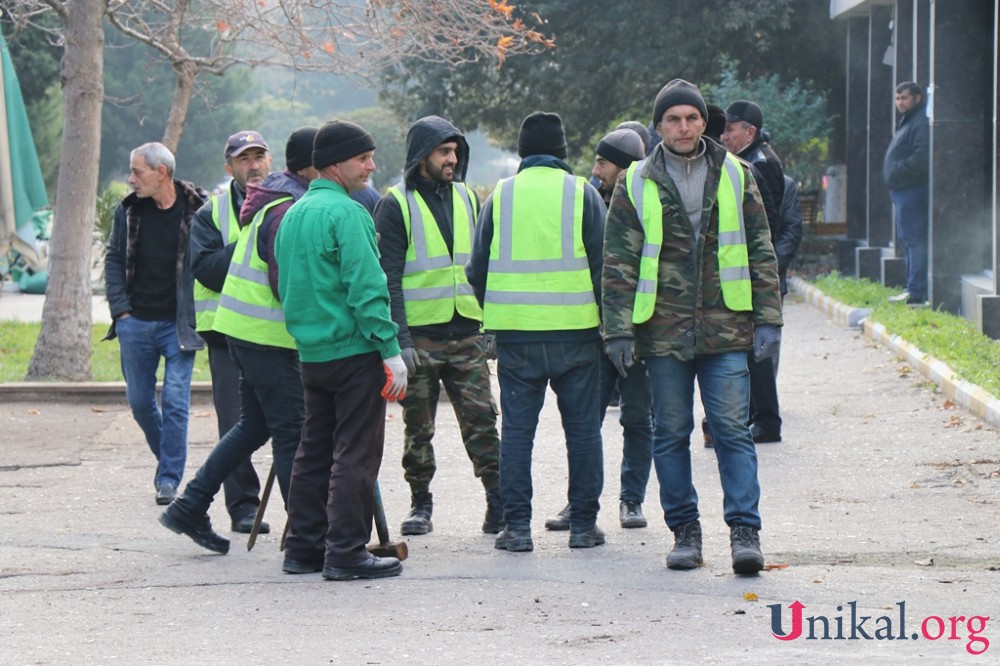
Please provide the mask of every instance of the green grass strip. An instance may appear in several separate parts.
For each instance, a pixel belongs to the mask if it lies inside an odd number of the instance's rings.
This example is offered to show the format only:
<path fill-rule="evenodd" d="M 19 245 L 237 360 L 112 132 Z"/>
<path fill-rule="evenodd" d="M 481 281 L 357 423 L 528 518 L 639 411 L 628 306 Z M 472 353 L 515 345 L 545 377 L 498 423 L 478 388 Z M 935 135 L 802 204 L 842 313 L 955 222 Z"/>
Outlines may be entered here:
<path fill-rule="evenodd" d="M 0 320 L 0 383 L 19 382 L 24 380 L 35 345 L 40 332 L 40 323 L 25 323 L 8 320 Z M 92 353 L 91 358 L 93 381 L 103 382 L 123 381 L 120 365 L 119 345 L 117 340 L 101 342 L 108 329 L 108 324 L 98 324 L 93 326 L 91 339 L 92 343 Z M 210 380 L 207 352 L 201 350 L 197 355 L 192 379 L 197 382 Z M 163 369 L 162 362 L 158 372 L 158 378 L 162 380 Z"/>
<path fill-rule="evenodd" d="M 835 272 L 815 279 L 812 283 L 828 296 L 849 306 L 872 308 L 870 319 L 883 325 L 890 334 L 897 335 L 927 354 L 946 364 L 963 379 L 979 386 L 994 396 L 1000 396 L 1000 341 L 993 340 L 979 331 L 974 323 L 960 316 L 928 308 L 911 308 L 902 303 L 888 303 L 887 298 L 899 292 L 866 279 L 847 278 Z"/>

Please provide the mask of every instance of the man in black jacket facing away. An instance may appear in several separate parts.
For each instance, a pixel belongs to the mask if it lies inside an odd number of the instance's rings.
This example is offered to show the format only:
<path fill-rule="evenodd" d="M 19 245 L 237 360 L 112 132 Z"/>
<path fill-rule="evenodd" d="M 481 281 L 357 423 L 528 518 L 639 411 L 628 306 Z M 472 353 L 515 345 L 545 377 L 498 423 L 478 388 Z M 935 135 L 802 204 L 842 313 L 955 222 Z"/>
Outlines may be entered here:
<path fill-rule="evenodd" d="M 720 139 L 728 150 L 753 165 L 760 177 L 757 182 L 764 205 L 771 233 L 772 242 L 776 247 L 782 244 L 781 209 L 785 188 L 783 167 L 780 160 L 762 134 L 764 120 L 761 108 L 754 101 L 736 100 L 726 108 L 726 128 Z M 751 397 L 750 410 L 751 432 L 755 443 L 781 442 L 781 421 L 776 383 L 776 359 L 767 358 L 757 361 L 751 356 L 748 361 Z"/>

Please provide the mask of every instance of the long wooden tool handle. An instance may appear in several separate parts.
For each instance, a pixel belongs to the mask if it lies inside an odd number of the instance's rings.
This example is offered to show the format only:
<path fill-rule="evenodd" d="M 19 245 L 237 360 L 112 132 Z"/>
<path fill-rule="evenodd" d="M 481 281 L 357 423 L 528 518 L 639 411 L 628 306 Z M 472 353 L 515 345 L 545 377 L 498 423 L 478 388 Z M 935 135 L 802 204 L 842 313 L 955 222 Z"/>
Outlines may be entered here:
<path fill-rule="evenodd" d="M 375 486 L 374 520 L 378 538 L 380 544 L 388 544 L 390 541 L 388 527 L 379 485 L 376 479 Z"/>
<path fill-rule="evenodd" d="M 275 467 L 273 461 L 268 476 L 261 498 L 260 504 L 256 513 L 253 524 L 247 544 L 247 550 L 250 551 L 254 547 L 260 528 L 269 498 L 272 490 L 276 475 Z"/>

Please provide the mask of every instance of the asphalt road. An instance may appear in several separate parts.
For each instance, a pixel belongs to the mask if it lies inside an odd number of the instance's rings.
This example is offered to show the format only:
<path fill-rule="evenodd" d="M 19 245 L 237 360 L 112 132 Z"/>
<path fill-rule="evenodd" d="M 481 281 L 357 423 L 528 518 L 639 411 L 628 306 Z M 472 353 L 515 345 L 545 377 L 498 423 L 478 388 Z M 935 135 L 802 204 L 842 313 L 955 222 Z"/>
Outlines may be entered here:
<path fill-rule="evenodd" d="M 485 503 L 446 402 L 439 413 L 433 534 L 408 538 L 410 554 L 401 577 L 371 582 L 330 583 L 318 575 L 290 576 L 280 572 L 281 503 L 272 501 L 267 518 L 277 529 L 248 553 L 238 540 L 228 556 L 215 556 L 159 526 L 153 498 L 151 457 L 124 403 L 95 405 L 49 402 L 0 403 L 0 664 L 607 664 L 686 664 L 995 663 L 1000 637 L 1000 442 L 996 431 L 949 403 L 922 377 L 856 331 L 833 325 L 819 309 L 788 299 L 779 383 L 785 422 L 783 443 L 759 446 L 764 554 L 772 569 L 752 578 L 732 575 L 714 453 L 695 434 L 692 455 L 705 530 L 705 566 L 690 572 L 667 571 L 663 562 L 672 540 L 658 507 L 656 479 L 651 479 L 645 506 L 650 528 L 623 531 L 617 519 L 621 432 L 613 410 L 605 421 L 605 484 L 599 523 L 607 532 L 607 544 L 591 550 L 569 550 L 566 533 L 546 533 L 541 522 L 565 504 L 565 451 L 553 395 L 545 406 L 535 448 L 534 553 L 513 554 L 493 549 L 493 537 L 479 533 Z M 409 504 L 401 469 L 401 417 L 394 405 L 388 414 L 386 454 L 380 481 L 394 537 Z M 210 404 L 192 407 L 189 477 L 215 444 L 215 418 Z M 804 604 L 801 637 L 777 641 L 771 629 L 795 636 L 793 602 Z M 229 527 L 221 500 L 211 510 L 217 528 Z M 254 458 L 263 477 L 271 461 L 263 449 Z"/>

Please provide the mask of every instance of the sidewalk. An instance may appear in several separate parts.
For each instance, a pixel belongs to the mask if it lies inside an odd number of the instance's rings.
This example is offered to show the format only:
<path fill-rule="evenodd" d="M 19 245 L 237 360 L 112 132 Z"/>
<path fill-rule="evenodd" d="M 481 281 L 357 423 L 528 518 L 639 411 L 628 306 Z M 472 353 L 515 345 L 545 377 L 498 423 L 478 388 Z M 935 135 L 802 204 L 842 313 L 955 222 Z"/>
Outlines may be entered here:
<path fill-rule="evenodd" d="M 40 322 L 45 299 L 45 294 L 29 294 L 18 291 L 12 283 L 8 281 L 2 283 L 4 291 L 0 297 L 0 320 L 12 320 L 22 322 Z M 107 301 L 103 294 L 92 296 L 92 316 L 94 324 L 103 323 L 110 324 L 111 319 Z"/>
<path fill-rule="evenodd" d="M 650 481 L 645 508 L 650 528 L 623 531 L 617 521 L 621 432 L 613 409 L 605 422 L 605 483 L 599 524 L 607 531 L 607 544 L 591 550 L 568 550 L 566 533 L 544 532 L 541 522 L 565 504 L 565 450 L 553 395 L 546 404 L 535 445 L 534 553 L 514 554 L 493 550 L 492 537 L 478 533 L 485 503 L 447 404 L 439 411 L 434 533 L 408 539 L 410 556 L 399 579 L 332 584 L 314 576 L 284 576 L 277 546 L 283 518 L 276 494 L 266 517 L 276 529 L 248 553 L 238 539 L 228 556 L 215 556 L 157 525 L 152 486 L 152 458 L 125 406 L 0 402 L 0 507 L 0 664 L 69 664 L 121 663 L 178 664 L 685 664 L 967 663 L 988 638 L 985 660 L 1000 649 L 1000 535 L 1000 441 L 995 430 L 957 407 L 889 351 L 792 295 L 786 304 L 780 383 L 785 440 L 759 447 L 765 556 L 776 568 L 757 577 L 732 576 L 715 455 L 693 435 L 692 458 L 705 531 L 705 567 L 689 572 L 666 571 L 663 560 L 672 540 L 658 507 L 656 477 Z M 869 636 L 890 620 L 897 636 L 902 602 L 906 640 L 775 640 L 769 605 L 780 604 L 782 631 L 792 630 L 790 603 L 804 603 L 804 616 L 825 616 L 835 636 L 838 617 L 847 637 L 852 630 L 851 601 Z M 400 467 L 402 423 L 398 407 L 390 406 L 381 484 L 393 538 L 409 505 Z M 189 478 L 216 441 L 211 406 L 192 408 Z M 229 527 L 221 501 L 211 509 L 216 527 Z M 255 458 L 262 477 L 271 463 L 264 449 Z M 976 631 L 974 616 L 990 616 L 983 631 Z M 937 617 L 946 627 L 939 641 L 923 637 L 937 635 Z"/>

